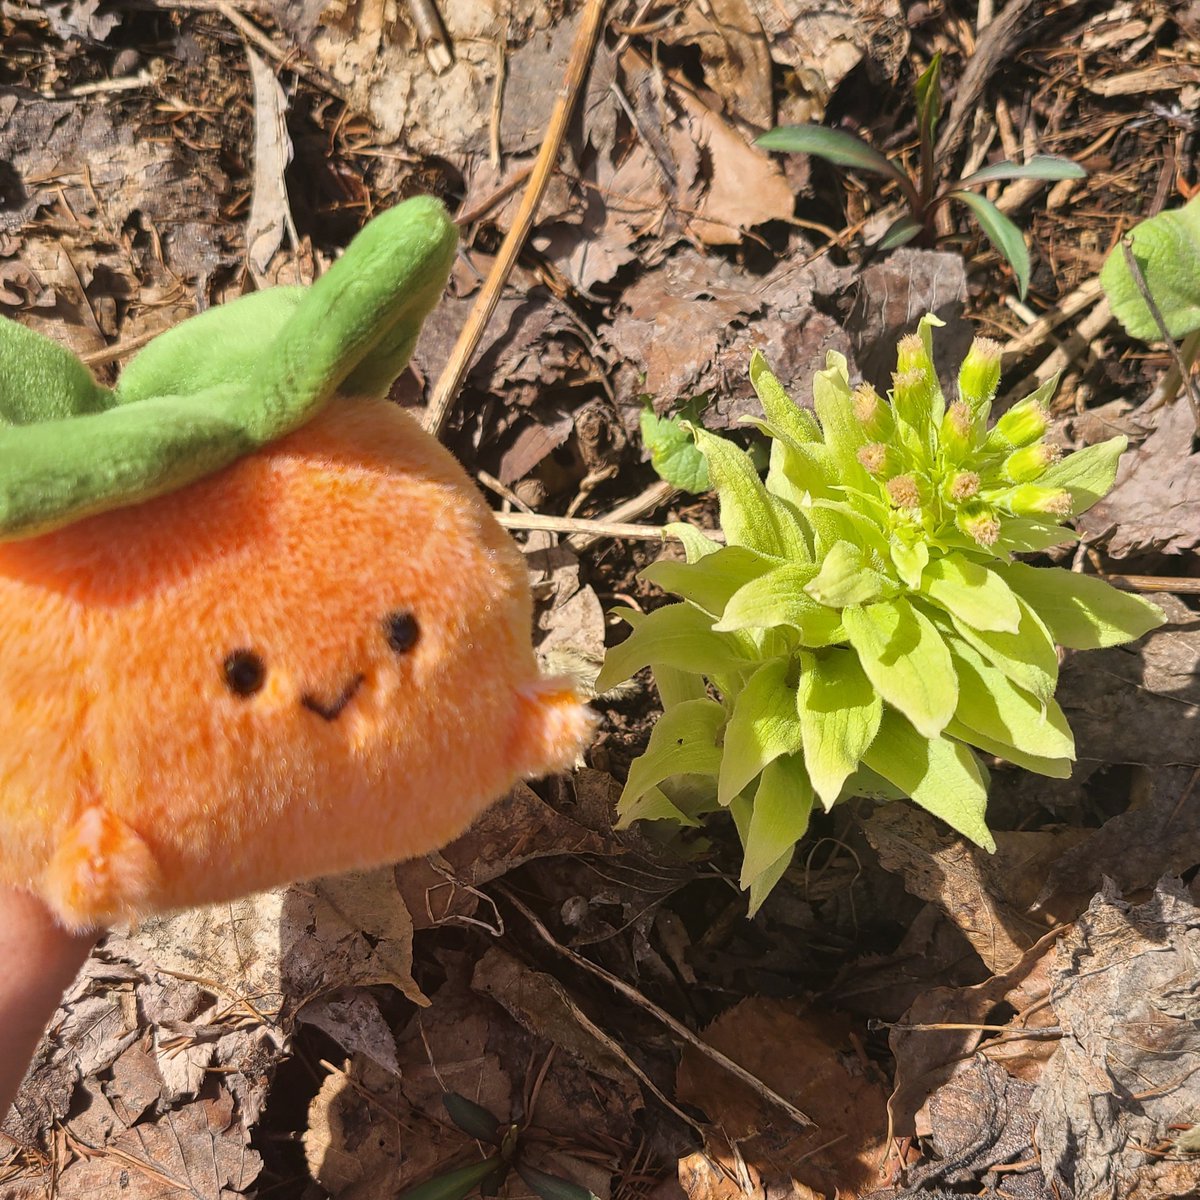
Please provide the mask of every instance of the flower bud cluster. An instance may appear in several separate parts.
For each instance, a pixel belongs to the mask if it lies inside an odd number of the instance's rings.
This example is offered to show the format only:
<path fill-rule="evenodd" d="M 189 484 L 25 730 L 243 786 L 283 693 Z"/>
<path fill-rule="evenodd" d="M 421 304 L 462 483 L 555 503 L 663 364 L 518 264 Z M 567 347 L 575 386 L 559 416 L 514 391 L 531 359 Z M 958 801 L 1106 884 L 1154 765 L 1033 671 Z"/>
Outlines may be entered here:
<path fill-rule="evenodd" d="M 866 383 L 854 392 L 852 408 L 854 416 L 868 440 L 857 452 L 858 461 L 879 488 L 880 499 L 891 511 L 893 525 L 921 530 L 932 537 L 951 524 L 981 547 L 991 547 L 999 540 L 1005 521 L 1014 518 L 1056 524 L 1070 514 L 1071 496 L 1067 490 L 1038 482 L 1061 457 L 1061 448 L 1047 440 L 1049 415 L 1042 389 L 1012 407 L 988 430 L 988 417 L 1000 383 L 1001 347 L 993 340 L 977 337 L 961 365 L 957 396 L 948 404 L 942 395 L 925 338 L 914 333 L 900 340 L 889 403 Z"/>

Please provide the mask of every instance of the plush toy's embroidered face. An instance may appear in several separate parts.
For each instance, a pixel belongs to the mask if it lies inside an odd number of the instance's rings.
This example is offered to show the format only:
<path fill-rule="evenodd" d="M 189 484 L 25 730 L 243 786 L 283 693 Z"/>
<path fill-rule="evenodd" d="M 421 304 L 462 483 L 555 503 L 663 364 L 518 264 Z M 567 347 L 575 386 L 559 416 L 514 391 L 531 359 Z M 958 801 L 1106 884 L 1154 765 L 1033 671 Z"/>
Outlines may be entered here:
<path fill-rule="evenodd" d="M 0 877 L 41 891 L 66 922 L 78 925 L 221 898 L 288 880 L 422 854 L 452 838 L 517 778 L 568 766 L 591 723 L 567 685 L 539 678 L 530 644 L 530 599 L 522 558 L 453 459 L 393 405 L 368 400 L 329 410 L 293 435 L 177 492 L 86 519 L 40 537 L 0 544 L 0 681 L 11 709 L 0 743 Z"/>

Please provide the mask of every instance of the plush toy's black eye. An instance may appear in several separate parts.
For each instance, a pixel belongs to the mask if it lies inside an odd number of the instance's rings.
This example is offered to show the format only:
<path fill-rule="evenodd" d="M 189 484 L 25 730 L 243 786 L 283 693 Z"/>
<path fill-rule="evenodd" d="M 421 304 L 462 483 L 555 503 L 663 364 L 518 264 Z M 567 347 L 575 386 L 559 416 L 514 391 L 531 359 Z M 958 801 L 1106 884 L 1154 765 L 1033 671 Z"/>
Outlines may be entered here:
<path fill-rule="evenodd" d="M 399 611 L 387 615 L 383 622 L 384 633 L 389 645 L 396 653 L 403 654 L 412 649 L 419 637 L 419 625 L 411 612 Z"/>
<path fill-rule="evenodd" d="M 223 664 L 223 673 L 225 682 L 232 692 L 241 697 L 248 697 L 259 691 L 265 682 L 266 668 L 261 658 L 251 650 L 236 650 L 227 656 Z"/>

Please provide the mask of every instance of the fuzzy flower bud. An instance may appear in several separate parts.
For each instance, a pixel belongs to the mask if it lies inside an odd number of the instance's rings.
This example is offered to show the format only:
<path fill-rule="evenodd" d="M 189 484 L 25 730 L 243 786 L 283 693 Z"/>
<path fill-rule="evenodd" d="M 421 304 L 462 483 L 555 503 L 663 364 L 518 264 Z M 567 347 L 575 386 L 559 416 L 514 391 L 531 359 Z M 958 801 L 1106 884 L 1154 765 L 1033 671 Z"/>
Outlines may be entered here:
<path fill-rule="evenodd" d="M 912 333 L 905 336 L 897 343 L 897 374 L 903 374 L 909 371 L 921 370 L 933 375 L 932 365 L 923 340 L 918 333 Z"/>
<path fill-rule="evenodd" d="M 1001 345 L 995 341 L 987 338 L 975 338 L 960 368 L 959 381 L 960 398 L 978 415 L 989 407 L 999 386 L 1001 365 Z"/>
<path fill-rule="evenodd" d="M 1001 529 L 1000 521 L 994 509 L 989 505 L 981 501 L 972 501 L 960 509 L 956 515 L 956 523 L 961 531 L 982 546 L 987 547 L 993 546 L 998 539 Z"/>
<path fill-rule="evenodd" d="M 1023 483 L 1013 488 L 997 499 L 1016 516 L 1037 519 L 1048 517 L 1062 519 L 1070 514 L 1072 505 L 1071 494 L 1067 489 L 1047 487 L 1031 483 Z"/>
<path fill-rule="evenodd" d="M 895 474 L 899 469 L 896 454 L 892 448 L 881 442 L 873 442 L 857 450 L 856 456 L 859 462 L 869 474 L 878 479 L 883 479 Z"/>
<path fill-rule="evenodd" d="M 1031 397 L 1021 401 L 998 419 L 988 438 L 989 448 L 1017 448 L 1026 446 L 1038 441 L 1045 435 L 1048 427 L 1049 414 L 1045 404 Z"/>
<path fill-rule="evenodd" d="M 947 481 L 945 488 L 945 497 L 954 504 L 960 504 L 975 497 L 979 492 L 981 480 L 978 474 L 973 471 L 957 471 Z"/>
<path fill-rule="evenodd" d="M 937 382 L 932 370 L 921 367 L 915 367 L 893 374 L 893 407 L 896 414 L 923 437 L 927 436 Z"/>
<path fill-rule="evenodd" d="M 1055 444 L 1046 442 L 1038 442 L 1014 451 L 1005 461 L 1003 465 L 1004 476 L 1013 483 L 1025 483 L 1034 481 L 1042 475 L 1045 469 L 1060 459 L 1062 452 L 1060 447 Z"/>
<path fill-rule="evenodd" d="M 922 490 L 916 477 L 907 473 L 890 478 L 885 485 L 885 489 L 893 505 L 899 508 L 919 508 L 922 502 Z"/>
<path fill-rule="evenodd" d="M 863 428 L 868 437 L 880 441 L 889 441 L 894 434 L 895 426 L 891 407 L 869 383 L 863 383 L 854 391 L 852 403 L 854 415 Z"/>
<path fill-rule="evenodd" d="M 974 430 L 973 415 L 968 405 L 960 400 L 951 404 L 942 420 L 939 437 L 939 443 L 949 462 L 962 462 L 971 452 L 974 445 Z"/>

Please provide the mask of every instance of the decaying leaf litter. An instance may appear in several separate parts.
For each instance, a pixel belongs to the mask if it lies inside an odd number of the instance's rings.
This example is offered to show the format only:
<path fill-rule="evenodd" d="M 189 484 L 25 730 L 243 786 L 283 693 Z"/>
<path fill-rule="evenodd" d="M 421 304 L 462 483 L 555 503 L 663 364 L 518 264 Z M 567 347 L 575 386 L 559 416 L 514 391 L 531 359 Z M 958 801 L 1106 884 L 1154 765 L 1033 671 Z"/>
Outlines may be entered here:
<path fill-rule="evenodd" d="M 655 697 L 640 683 L 596 700 L 607 721 L 586 766 L 571 777 L 520 788 L 442 855 L 367 876 L 302 885 L 218 912 L 188 914 L 105 939 L 63 1003 L 0 1144 L 0 1195 L 390 1196 L 480 1156 L 439 1100 L 456 1091 L 525 1129 L 530 1161 L 601 1196 L 841 1195 L 1190 1196 L 1200 1189 L 1200 1163 L 1185 1138 L 1200 1113 L 1195 982 L 1200 621 L 1194 607 L 1198 461 L 1188 407 L 1153 395 L 1169 357 L 1124 337 L 1094 280 L 1105 255 L 1134 220 L 1182 202 L 1195 186 L 1200 12 L 1195 5 L 1010 3 L 974 8 L 749 0 L 605 5 L 598 37 L 585 39 L 598 4 L 146 1 L 132 6 L 69 0 L 2 7 L 0 302 L 5 313 L 67 342 L 103 375 L 150 335 L 216 300 L 258 286 L 311 279 L 370 213 L 420 189 L 446 197 L 465 235 L 450 291 L 394 395 L 417 407 L 465 367 L 442 434 L 515 523 L 585 522 L 521 532 L 539 600 L 540 651 L 548 665 L 593 679 L 614 632 L 605 610 L 663 601 L 635 572 L 671 548 L 627 533 L 676 518 L 712 528 L 712 503 L 664 486 L 644 460 L 638 418 L 706 397 L 705 424 L 726 430 L 753 409 L 746 362 L 757 347 L 799 397 L 831 348 L 884 387 L 894 339 L 927 310 L 943 317 L 949 360 L 978 328 L 1003 342 L 1012 392 L 1064 370 L 1055 412 L 1071 446 L 1126 432 L 1134 442 L 1116 490 L 1084 519 L 1085 552 L 1101 569 L 1158 580 L 1171 623 L 1136 645 L 1066 659 L 1061 694 L 1081 751 L 1070 781 L 994 769 L 989 813 L 999 850 L 987 858 L 917 811 L 864 804 L 824 817 L 753 922 L 737 885 L 736 838 L 717 825 L 665 843 L 648 827 L 613 833 L 613 800 L 653 721 Z M 1034 279 L 1024 306 L 1001 259 L 968 226 L 943 228 L 938 247 L 870 252 L 897 210 L 878 181 L 798 156 L 768 157 L 751 144 L 770 125 L 819 121 L 866 133 L 892 156 L 913 147 L 912 79 L 940 49 L 949 86 L 938 156 L 956 176 L 996 158 L 1061 153 L 1089 170 L 1082 182 L 994 184 L 991 198 L 1029 233 Z M 534 182 L 545 190 L 473 354 L 458 343 Z M 559 148 L 546 143 L 564 82 L 572 105 Z"/>

